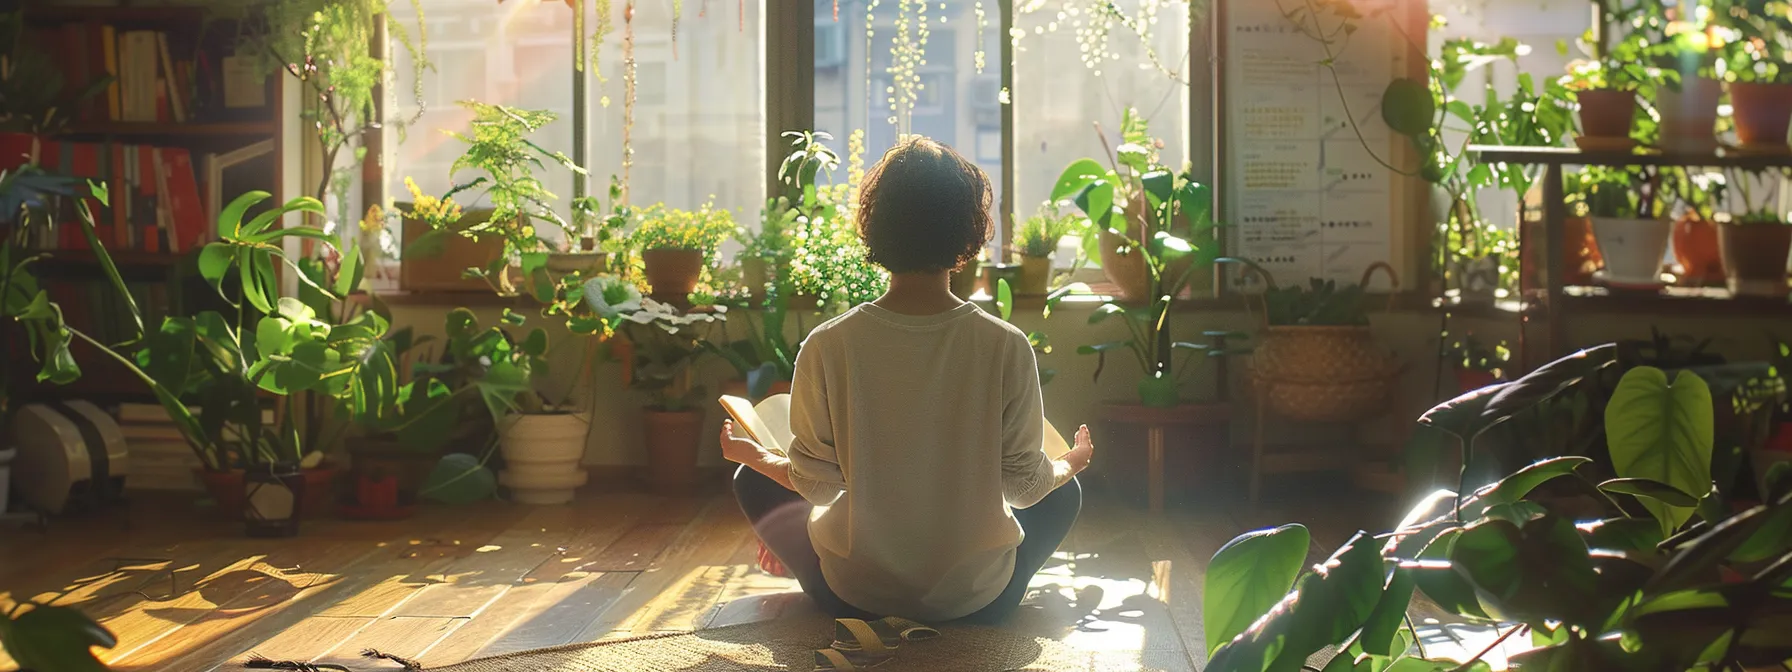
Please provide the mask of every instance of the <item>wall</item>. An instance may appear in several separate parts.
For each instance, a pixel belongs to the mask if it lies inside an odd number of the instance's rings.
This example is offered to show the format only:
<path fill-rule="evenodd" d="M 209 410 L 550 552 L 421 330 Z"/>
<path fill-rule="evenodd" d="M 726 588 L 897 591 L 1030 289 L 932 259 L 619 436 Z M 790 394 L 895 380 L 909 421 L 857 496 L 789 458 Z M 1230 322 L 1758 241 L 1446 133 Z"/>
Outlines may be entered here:
<path fill-rule="evenodd" d="M 1094 424 L 1103 401 L 1132 399 L 1139 374 L 1135 365 L 1120 357 L 1112 358 L 1100 379 L 1095 381 L 1096 358 L 1075 354 L 1076 346 L 1115 339 L 1124 330 L 1116 321 L 1090 326 L 1087 319 L 1094 304 L 1064 303 L 1046 320 L 1035 309 L 1014 316 L 1022 330 L 1045 329 L 1056 347 L 1041 359 L 1041 367 L 1057 369 L 1057 377 L 1045 388 L 1046 413 L 1056 426 L 1067 429 L 1081 423 Z M 1430 309 L 1377 313 L 1372 324 L 1378 341 L 1396 352 L 1405 365 L 1388 411 L 1355 427 L 1356 439 L 1378 453 L 1396 450 L 1413 418 L 1440 400 L 1453 396 L 1448 390 L 1437 393 L 1435 359 L 1443 315 Z M 1577 317 L 1570 325 L 1569 338 L 1578 348 L 1623 338 L 1646 338 L 1652 325 L 1667 333 L 1714 339 L 1711 348 L 1734 359 L 1763 358 L 1770 354 L 1767 330 L 1792 331 L 1792 323 L 1782 317 L 1703 318 L 1596 315 Z M 638 395 L 622 388 L 618 365 L 600 362 L 592 367 L 591 433 L 584 462 L 591 465 L 631 465 L 644 463 Z M 1171 333 L 1193 335 L 1205 330 L 1253 331 L 1253 318 L 1240 309 L 1173 313 Z M 1271 444 L 1282 441 L 1351 443 L 1351 428 L 1297 425 L 1271 419 L 1265 437 Z M 1455 318 L 1451 328 L 1455 332 L 1471 331 L 1485 342 L 1518 341 L 1515 315 Z M 552 326 L 548 333 L 558 335 L 548 389 L 562 389 L 578 367 L 583 339 L 574 339 Z M 440 338 L 444 306 L 394 306 L 394 323 Z M 701 457 L 704 464 L 722 465 L 717 442 L 722 413 L 711 407 Z M 1186 397 L 1213 399 L 1217 381 L 1210 364 L 1185 387 Z M 1231 441 L 1240 463 L 1247 454 L 1253 417 L 1241 410 Z M 702 378 L 712 392 L 734 370 L 713 357 L 702 367 Z M 1231 366 L 1233 398 L 1244 399 L 1245 362 L 1236 360 Z M 500 308 L 475 309 L 483 324 L 496 324 Z M 801 322 L 812 327 L 820 320 L 809 314 Z M 1442 385 L 1454 386 L 1446 370 Z"/>

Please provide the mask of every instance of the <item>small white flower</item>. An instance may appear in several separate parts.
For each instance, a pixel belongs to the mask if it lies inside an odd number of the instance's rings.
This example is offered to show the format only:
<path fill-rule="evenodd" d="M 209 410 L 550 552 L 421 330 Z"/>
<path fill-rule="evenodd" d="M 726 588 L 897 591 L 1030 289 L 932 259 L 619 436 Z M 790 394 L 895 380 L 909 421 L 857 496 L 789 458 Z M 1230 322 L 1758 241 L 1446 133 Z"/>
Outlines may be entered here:
<path fill-rule="evenodd" d="M 585 301 L 598 315 L 606 319 L 613 319 L 624 314 L 631 314 L 641 310 L 643 298 L 636 287 L 613 276 L 601 275 L 588 280 L 583 287 Z"/>

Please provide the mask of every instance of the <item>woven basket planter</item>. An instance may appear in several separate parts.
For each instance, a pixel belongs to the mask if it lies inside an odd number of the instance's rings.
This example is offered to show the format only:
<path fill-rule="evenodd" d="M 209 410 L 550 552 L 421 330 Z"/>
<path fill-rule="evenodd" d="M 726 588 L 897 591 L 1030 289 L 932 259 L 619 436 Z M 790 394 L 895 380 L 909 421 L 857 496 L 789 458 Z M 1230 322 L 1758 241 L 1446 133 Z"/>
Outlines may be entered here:
<path fill-rule="evenodd" d="M 1251 378 L 1256 398 L 1278 416 L 1300 422 L 1329 423 L 1355 420 L 1385 409 L 1400 367 L 1394 355 L 1376 343 L 1371 328 L 1365 325 L 1313 326 L 1265 325 L 1251 362 Z M 1366 270 L 1360 285 L 1365 286 L 1376 269 L 1386 271 L 1397 289 L 1399 282 L 1390 266 L 1380 262 Z M 1273 287 L 1274 280 L 1265 276 L 1265 280 Z"/>

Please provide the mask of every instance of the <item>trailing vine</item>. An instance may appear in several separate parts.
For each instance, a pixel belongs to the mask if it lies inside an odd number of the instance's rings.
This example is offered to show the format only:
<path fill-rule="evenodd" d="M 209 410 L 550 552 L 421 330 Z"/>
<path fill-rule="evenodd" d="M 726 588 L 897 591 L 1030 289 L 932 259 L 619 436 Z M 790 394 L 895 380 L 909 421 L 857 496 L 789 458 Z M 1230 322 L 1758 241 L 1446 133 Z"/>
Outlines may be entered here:
<path fill-rule="evenodd" d="M 919 99 L 919 93 L 923 86 L 917 70 L 925 64 L 926 41 L 931 31 L 927 23 L 927 0 L 900 0 L 895 27 L 896 33 L 892 46 L 892 62 L 887 71 L 891 78 L 891 85 L 886 92 L 890 95 L 891 115 L 889 123 L 897 127 L 897 136 L 906 135 L 912 121 L 912 113 Z"/>
<path fill-rule="evenodd" d="M 1034 27 L 1034 34 L 1057 32 L 1065 23 L 1074 31 L 1083 65 L 1099 78 L 1102 74 L 1102 67 L 1106 62 L 1120 60 L 1120 55 L 1109 48 L 1111 33 L 1117 24 L 1139 39 L 1147 61 L 1164 76 L 1184 85 L 1189 83 L 1180 68 L 1172 68 L 1164 62 L 1150 41 L 1162 10 L 1170 5 L 1181 4 L 1194 11 L 1194 5 L 1188 0 L 1140 0 L 1139 7 L 1135 12 L 1129 13 L 1110 0 L 1064 0 L 1055 14 L 1047 19 L 1045 25 Z M 1015 15 L 1027 15 L 1045 10 L 1047 0 L 1032 0 L 1014 9 Z M 1009 38 L 1014 52 L 1022 52 L 1022 42 L 1028 31 L 1018 25 L 1010 29 Z"/>
<path fill-rule="evenodd" d="M 975 24 L 977 33 L 976 47 L 973 55 L 976 74 L 982 74 L 985 68 L 986 60 L 986 55 L 983 37 L 987 29 L 987 17 L 982 0 L 977 0 L 974 5 Z"/>
<path fill-rule="evenodd" d="M 637 71 L 634 55 L 634 40 L 633 21 L 635 9 L 635 0 L 626 0 L 624 12 L 623 64 L 624 70 L 624 119 L 622 140 L 621 193 L 621 203 L 628 204 L 628 197 L 633 154 L 632 143 L 632 133 L 636 100 Z"/>

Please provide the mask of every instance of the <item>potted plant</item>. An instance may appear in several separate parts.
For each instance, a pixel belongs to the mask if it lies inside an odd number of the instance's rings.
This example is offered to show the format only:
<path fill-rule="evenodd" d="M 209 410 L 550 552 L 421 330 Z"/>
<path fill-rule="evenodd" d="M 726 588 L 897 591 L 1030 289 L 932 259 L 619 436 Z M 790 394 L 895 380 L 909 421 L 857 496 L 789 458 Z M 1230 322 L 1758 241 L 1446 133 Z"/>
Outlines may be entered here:
<path fill-rule="evenodd" d="M 1187 172 L 1176 173 L 1156 162 L 1156 154 L 1144 148 L 1158 144 L 1147 137 L 1116 156 L 1124 170 L 1104 168 L 1091 159 L 1078 160 L 1066 168 L 1053 191 L 1052 201 L 1072 201 L 1089 219 L 1092 226 L 1111 238 L 1118 238 L 1130 256 L 1143 263 L 1147 282 L 1139 303 L 1111 296 L 1090 316 L 1090 324 L 1097 324 L 1117 315 L 1128 329 L 1129 339 L 1081 346 L 1078 353 L 1098 355 L 1104 363 L 1107 351 L 1129 350 L 1143 373 L 1137 389 L 1140 402 L 1146 406 L 1169 407 L 1180 404 L 1180 386 L 1192 370 L 1184 356 L 1179 370 L 1175 355 L 1179 350 L 1205 358 L 1225 355 L 1225 351 L 1200 343 L 1176 341 L 1170 335 L 1168 315 L 1172 304 L 1203 269 L 1210 270 L 1218 257 L 1217 245 L 1195 245 L 1192 240 L 1213 240 L 1218 225 L 1211 218 L 1211 190 L 1190 178 Z M 1187 221 L 1188 239 L 1153 227 L 1152 222 Z M 1134 190 L 1150 210 L 1120 208 Z M 1047 313 L 1075 287 L 1068 287 L 1047 297 Z M 1129 237 L 1140 232 L 1152 232 L 1144 241 Z M 1142 121 L 1130 128 L 1142 131 Z"/>
<path fill-rule="evenodd" d="M 1260 397 L 1278 415 L 1305 422 L 1342 422 L 1358 420 L 1383 408 L 1392 389 L 1393 379 L 1399 368 L 1395 357 L 1375 343 L 1364 301 L 1364 288 L 1378 269 L 1393 277 L 1392 267 L 1382 262 L 1369 267 L 1357 285 L 1313 278 L 1306 285 L 1278 286 L 1266 270 L 1246 260 L 1227 260 L 1245 264 L 1247 273 L 1258 273 L 1267 288 L 1262 294 L 1264 328 L 1251 362 L 1251 375 Z"/>
<path fill-rule="evenodd" d="M 1173 269 L 1152 269 L 1155 260 L 1138 245 L 1156 239 L 1161 232 L 1197 248 L 1216 249 L 1213 228 L 1191 227 L 1187 214 L 1177 210 L 1168 220 L 1158 220 L 1162 208 L 1143 182 L 1148 169 L 1170 170 L 1157 161 L 1162 142 L 1150 136 L 1146 120 L 1130 107 L 1123 111 L 1119 146 L 1111 152 L 1106 168 L 1092 158 L 1074 162 L 1064 171 L 1049 198 L 1052 203 L 1071 201 L 1090 221 L 1095 235 L 1083 235 L 1083 256 L 1099 259 L 1104 276 L 1114 285 L 1117 298 L 1128 303 L 1154 302 L 1156 285 L 1161 276 L 1179 277 L 1188 269 L 1192 259 L 1177 259 Z M 1191 276 L 1181 287 L 1186 288 L 1201 279 Z M 1104 147 L 1109 145 L 1105 135 L 1100 136 Z M 1097 183 L 1101 186 L 1092 190 L 1084 188 Z"/>
<path fill-rule="evenodd" d="M 646 281 L 651 288 L 651 295 L 659 301 L 685 305 L 713 263 L 720 243 L 737 230 L 728 210 L 715 208 L 707 202 L 695 211 L 687 211 L 656 204 L 643 208 L 638 212 L 639 226 L 632 234 L 631 245 L 640 253 Z"/>
<path fill-rule="evenodd" d="M 1615 55 L 1571 65 L 1562 83 L 1573 93 L 1578 106 L 1581 133 L 1574 141 L 1583 150 L 1618 150 L 1631 148 L 1635 143 L 1631 136 L 1638 110 L 1637 82 L 1649 77 L 1642 63 Z"/>
<path fill-rule="evenodd" d="M 776 282 L 789 284 L 790 309 L 838 312 L 875 299 L 888 289 L 888 273 L 869 261 L 853 217 L 859 185 L 864 175 L 864 131 L 855 131 L 848 139 L 847 180 L 843 183 L 820 184 L 817 179 L 825 172 L 831 176 L 840 164 L 840 157 L 824 142 L 831 137 L 821 132 L 785 132 L 793 148 L 780 167 L 780 177 L 785 189 L 785 200 L 797 213 L 797 226 L 790 234 L 795 241 L 790 250 L 789 266 Z"/>
<path fill-rule="evenodd" d="M 1659 146 L 1666 151 L 1692 153 L 1711 152 L 1716 146 L 1715 132 L 1723 87 L 1715 75 L 1718 52 L 1711 40 L 1712 27 L 1687 25 L 1648 50 L 1661 75 L 1654 105 L 1658 118 Z"/>
<path fill-rule="evenodd" d="M 1774 198 L 1765 195 L 1759 202 L 1753 198 L 1757 188 L 1766 186 L 1764 175 L 1734 171 L 1729 180 L 1739 194 L 1744 210 L 1718 229 L 1719 241 L 1728 288 L 1734 295 L 1782 298 L 1788 295 L 1787 272 L 1788 253 L 1792 251 L 1792 230 L 1782 213 L 1775 209 Z"/>
<path fill-rule="evenodd" d="M 620 235 L 634 220 L 633 210 L 623 200 L 624 189 L 618 177 L 612 174 L 608 194 L 611 207 L 607 214 L 596 212 L 596 198 L 573 199 L 573 220 L 571 230 L 579 234 L 576 238 L 569 237 L 554 251 L 547 254 L 545 269 L 553 274 L 581 273 L 586 278 L 605 272 L 610 252 L 622 242 Z"/>
<path fill-rule="evenodd" d="M 1060 213 L 1057 204 L 1049 202 L 1042 205 L 1037 213 L 1025 219 L 1014 232 L 1014 248 L 1020 258 L 1020 272 L 1019 283 L 1013 290 L 1024 296 L 1040 296 L 1049 292 L 1052 278 L 1053 258 L 1063 237 L 1076 231 L 1084 219 L 1071 214 Z"/>
<path fill-rule="evenodd" d="M 1602 282 L 1612 287 L 1656 289 L 1661 286 L 1660 273 L 1672 232 L 1672 222 L 1661 215 L 1665 208 L 1660 201 L 1661 181 L 1658 172 L 1647 168 L 1620 169 L 1588 166 L 1584 171 L 1582 179 L 1587 191 L 1587 205 L 1593 230 L 1604 265 Z"/>
<path fill-rule="evenodd" d="M 1458 393 L 1464 394 L 1493 385 L 1499 381 L 1510 362 L 1510 352 L 1503 341 L 1490 349 L 1470 333 L 1461 338 L 1448 341 L 1443 355 L 1451 366 L 1456 376 Z"/>
<path fill-rule="evenodd" d="M 1773 12 L 1747 0 L 1722 0 L 1712 13 L 1717 24 L 1734 33 L 1735 38 L 1723 45 L 1726 85 L 1729 92 L 1736 135 L 1743 149 L 1777 154 L 1787 151 L 1788 128 L 1792 121 L 1792 54 L 1783 14 L 1776 16 Z"/>
<path fill-rule="evenodd" d="M 697 483 L 696 460 L 701 439 L 704 402 L 708 401 L 702 387 L 694 382 L 695 365 L 707 351 L 695 325 L 713 322 L 727 310 L 722 306 L 706 307 L 683 313 L 672 306 L 649 298 L 640 300 L 640 308 L 621 317 L 620 328 L 622 338 L 615 354 L 623 361 L 624 378 L 630 388 L 645 393 L 649 400 L 643 412 L 649 482 L 656 491 L 675 493 L 685 491 Z"/>
<path fill-rule="evenodd" d="M 789 261 L 792 232 L 799 226 L 799 212 L 791 207 L 787 197 L 770 198 L 761 213 L 759 230 L 755 232 L 743 226 L 734 234 L 743 247 L 737 256 L 741 274 L 741 281 L 751 301 L 756 304 L 767 300 L 767 289 L 775 282 L 774 270 L 781 271 Z"/>

